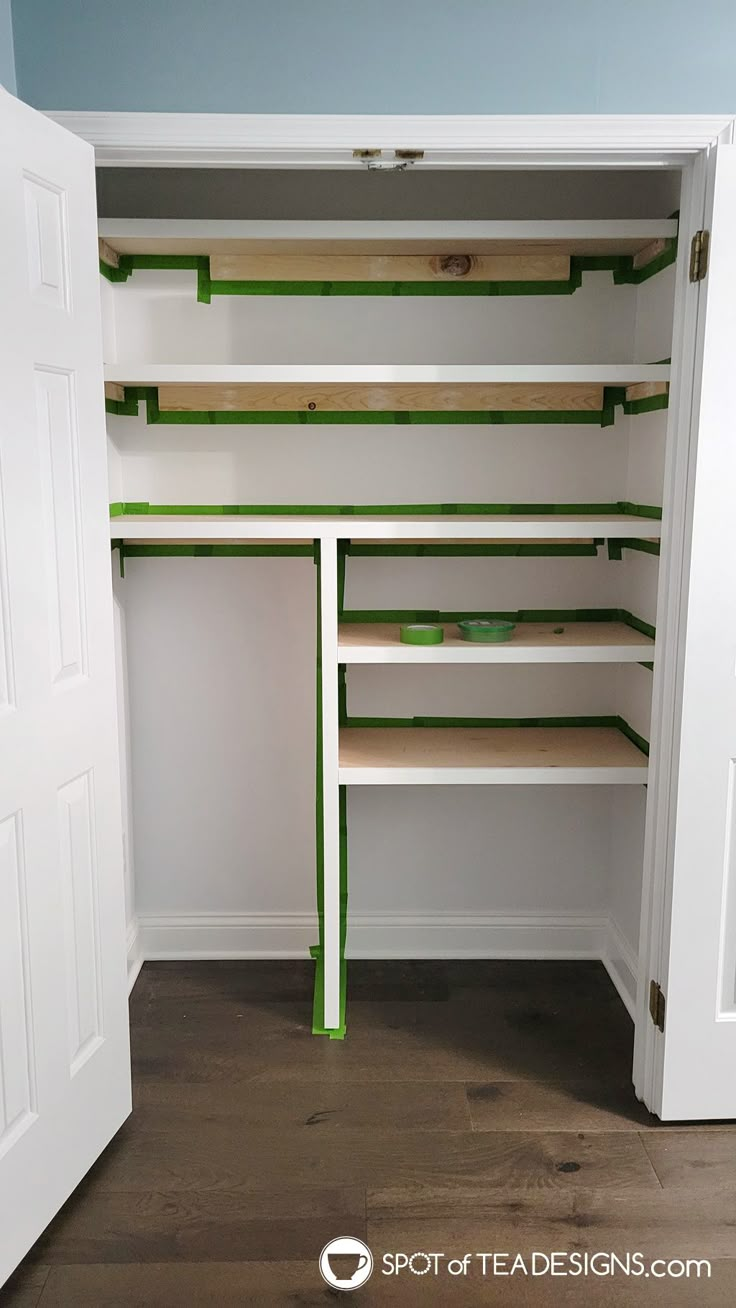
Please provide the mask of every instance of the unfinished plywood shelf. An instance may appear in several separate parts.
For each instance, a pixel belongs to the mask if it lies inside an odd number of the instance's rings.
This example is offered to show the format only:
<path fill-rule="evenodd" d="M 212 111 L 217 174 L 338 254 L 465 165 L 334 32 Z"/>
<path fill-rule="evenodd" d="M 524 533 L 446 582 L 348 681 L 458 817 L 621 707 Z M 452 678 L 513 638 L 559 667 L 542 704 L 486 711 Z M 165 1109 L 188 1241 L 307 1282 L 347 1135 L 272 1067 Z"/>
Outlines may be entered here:
<path fill-rule="evenodd" d="M 617 727 L 349 727 L 340 728 L 339 757 L 339 781 L 341 785 L 550 784 L 644 784 L 647 779 L 647 756 Z"/>
<path fill-rule="evenodd" d="M 613 387 L 627 403 L 649 401 L 668 392 L 669 365 L 371 365 L 205 365 L 113 363 L 106 367 L 106 398 L 117 405 L 131 399 L 135 413 L 142 389 L 153 392 L 153 421 L 191 420 L 195 414 L 268 415 L 310 419 L 334 416 L 334 420 L 376 416 L 386 419 L 396 414 L 449 415 L 476 415 L 481 421 L 489 413 L 509 415 L 518 421 L 546 415 L 601 421 Z"/>
<path fill-rule="evenodd" d="M 100 270 L 112 282 L 124 282 L 137 270 L 189 271 L 195 274 L 197 299 L 207 304 L 217 295 L 310 295 L 331 296 L 516 295 L 571 294 L 581 286 L 584 272 L 609 271 L 616 282 L 638 283 L 657 273 L 677 258 L 677 223 L 671 219 L 661 221 L 480 223 L 185 222 L 106 221 L 100 224 Z"/>
<path fill-rule="evenodd" d="M 443 249 L 452 252 L 507 253 L 514 248 L 545 252 L 601 254 L 643 254 L 656 242 L 677 237 L 678 225 L 676 219 L 509 221 L 384 221 L 220 220 L 166 219 L 160 220 L 103 218 L 98 225 L 100 237 L 112 259 L 122 254 L 302 254 L 329 254 L 339 251 L 351 254 L 431 254 Z"/>
<path fill-rule="evenodd" d="M 455 622 L 441 622 L 445 634 L 443 645 L 419 646 L 400 643 L 400 623 L 340 623 L 338 635 L 338 659 L 340 663 L 372 664 L 565 663 L 614 663 L 651 661 L 654 656 L 654 641 L 623 622 L 519 622 L 510 642 L 483 644 L 460 639 Z"/>

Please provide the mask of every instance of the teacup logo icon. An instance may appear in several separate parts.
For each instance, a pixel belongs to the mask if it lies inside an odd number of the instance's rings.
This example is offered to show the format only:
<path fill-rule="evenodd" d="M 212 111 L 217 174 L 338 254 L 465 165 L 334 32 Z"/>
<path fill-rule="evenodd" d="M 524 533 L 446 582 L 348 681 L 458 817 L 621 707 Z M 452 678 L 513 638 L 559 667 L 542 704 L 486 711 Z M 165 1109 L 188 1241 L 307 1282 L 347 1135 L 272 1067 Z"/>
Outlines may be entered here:
<path fill-rule="evenodd" d="M 345 1291 L 354 1290 L 365 1284 L 371 1275 L 373 1268 L 373 1259 L 370 1249 L 359 1239 L 352 1237 L 341 1237 L 332 1240 L 323 1248 L 319 1261 L 319 1266 L 322 1277 L 329 1286 Z"/>

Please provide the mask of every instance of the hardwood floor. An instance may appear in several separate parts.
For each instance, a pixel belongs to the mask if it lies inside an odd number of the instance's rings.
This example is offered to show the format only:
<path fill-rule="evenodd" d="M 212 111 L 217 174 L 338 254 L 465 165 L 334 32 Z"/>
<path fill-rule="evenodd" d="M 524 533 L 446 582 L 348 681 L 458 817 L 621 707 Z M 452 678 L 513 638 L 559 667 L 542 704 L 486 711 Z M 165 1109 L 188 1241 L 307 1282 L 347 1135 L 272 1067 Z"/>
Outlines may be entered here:
<path fill-rule="evenodd" d="M 364 1305 L 572 1305 L 726 1306 L 736 1302 L 736 1129 L 726 1125 L 662 1126 L 635 1101 L 630 1085 L 632 1025 L 601 966 L 592 962 L 352 963 L 349 968 L 349 1030 L 344 1043 L 311 1036 L 311 964 L 283 962 L 161 963 L 145 965 L 131 998 L 134 1113 L 0 1296 L 7 1308 L 178 1308 L 202 1306 L 334 1304 L 336 1295 L 320 1279 L 316 1260 L 326 1241 L 347 1234 L 367 1241 L 375 1257 L 374 1275 L 355 1297 Z M 383 1275 L 382 1254 L 419 1250 L 460 1257 L 467 1252 L 551 1253 L 640 1252 L 647 1258 L 712 1259 L 711 1279 L 522 1276 L 482 1278 L 477 1259 L 469 1276 Z"/>

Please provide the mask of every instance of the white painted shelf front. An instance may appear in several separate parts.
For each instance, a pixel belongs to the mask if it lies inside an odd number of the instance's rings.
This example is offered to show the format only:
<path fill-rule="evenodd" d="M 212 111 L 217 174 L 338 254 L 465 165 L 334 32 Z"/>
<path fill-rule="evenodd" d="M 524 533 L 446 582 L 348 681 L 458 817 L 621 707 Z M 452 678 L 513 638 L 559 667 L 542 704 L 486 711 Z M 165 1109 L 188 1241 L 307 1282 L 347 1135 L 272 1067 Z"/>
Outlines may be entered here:
<path fill-rule="evenodd" d="M 644 249 L 655 241 L 676 238 L 678 225 L 675 219 L 657 220 L 427 221 L 346 220 L 332 221 L 272 220 L 100 219 L 98 232 L 118 253 L 209 253 L 270 252 L 277 249 L 284 253 L 329 253 L 366 248 L 378 252 L 392 252 L 397 246 L 406 253 L 463 252 L 493 252 L 513 246 L 526 245 L 592 254 L 633 253 Z"/>
<path fill-rule="evenodd" d="M 471 516 L 449 515 L 441 519 L 420 515 L 375 516 L 341 515 L 314 517 L 299 514 L 274 516 L 209 514 L 191 515 L 145 513 L 133 516 L 123 515 L 110 518 L 110 538 L 127 540 L 212 542 L 223 541 L 319 538 L 330 539 L 358 538 L 374 541 L 416 540 L 419 526 L 423 538 L 439 541 L 457 539 L 460 526 L 463 538 L 480 542 L 502 538 L 518 540 L 545 538 L 590 540 L 591 536 L 610 538 L 635 537 L 659 539 L 662 525 L 659 520 L 628 514 L 595 515 L 535 514 Z"/>
<path fill-rule="evenodd" d="M 610 785 L 647 783 L 648 758 L 619 730 L 613 727 L 415 727 L 341 727 L 339 757 L 339 783 L 346 785 L 416 785 L 535 784 Z"/>
<path fill-rule="evenodd" d="M 470 364 L 452 365 L 430 364 L 256 364 L 148 363 L 133 360 L 108 363 L 105 368 L 106 382 L 130 385 L 190 385 L 209 384 L 232 385 L 325 385 L 364 384 L 377 385 L 394 383 L 412 385 L 451 384 L 596 384 L 623 386 L 649 382 L 668 382 L 670 377 L 669 364 L 641 364 L 633 363 L 598 365 L 584 364 Z"/>
<path fill-rule="evenodd" d="M 421 646 L 401 643 L 399 623 L 341 623 L 338 636 L 338 658 L 340 663 L 373 664 L 564 663 L 626 663 L 651 662 L 654 658 L 654 641 L 622 622 L 519 623 L 510 641 L 498 643 L 473 642 L 462 639 L 455 623 L 443 623 L 444 644 Z"/>

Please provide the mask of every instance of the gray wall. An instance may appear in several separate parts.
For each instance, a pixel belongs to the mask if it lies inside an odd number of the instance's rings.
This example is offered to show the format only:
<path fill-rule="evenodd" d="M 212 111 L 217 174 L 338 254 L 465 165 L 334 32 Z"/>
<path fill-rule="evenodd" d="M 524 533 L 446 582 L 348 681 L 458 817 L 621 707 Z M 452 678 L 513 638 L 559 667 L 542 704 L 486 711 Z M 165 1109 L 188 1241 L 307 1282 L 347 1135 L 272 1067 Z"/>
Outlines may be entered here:
<path fill-rule="evenodd" d="M 10 91 L 15 93 L 16 87 L 16 76 L 14 58 L 11 6 L 11 0 L 0 0 L 0 84 Z"/>
<path fill-rule="evenodd" d="M 12 6 L 19 95 L 45 109 L 238 112 L 483 113 L 736 112 L 736 2 L 729 0 L 571 0 L 337 0 L 15 0 Z"/>

